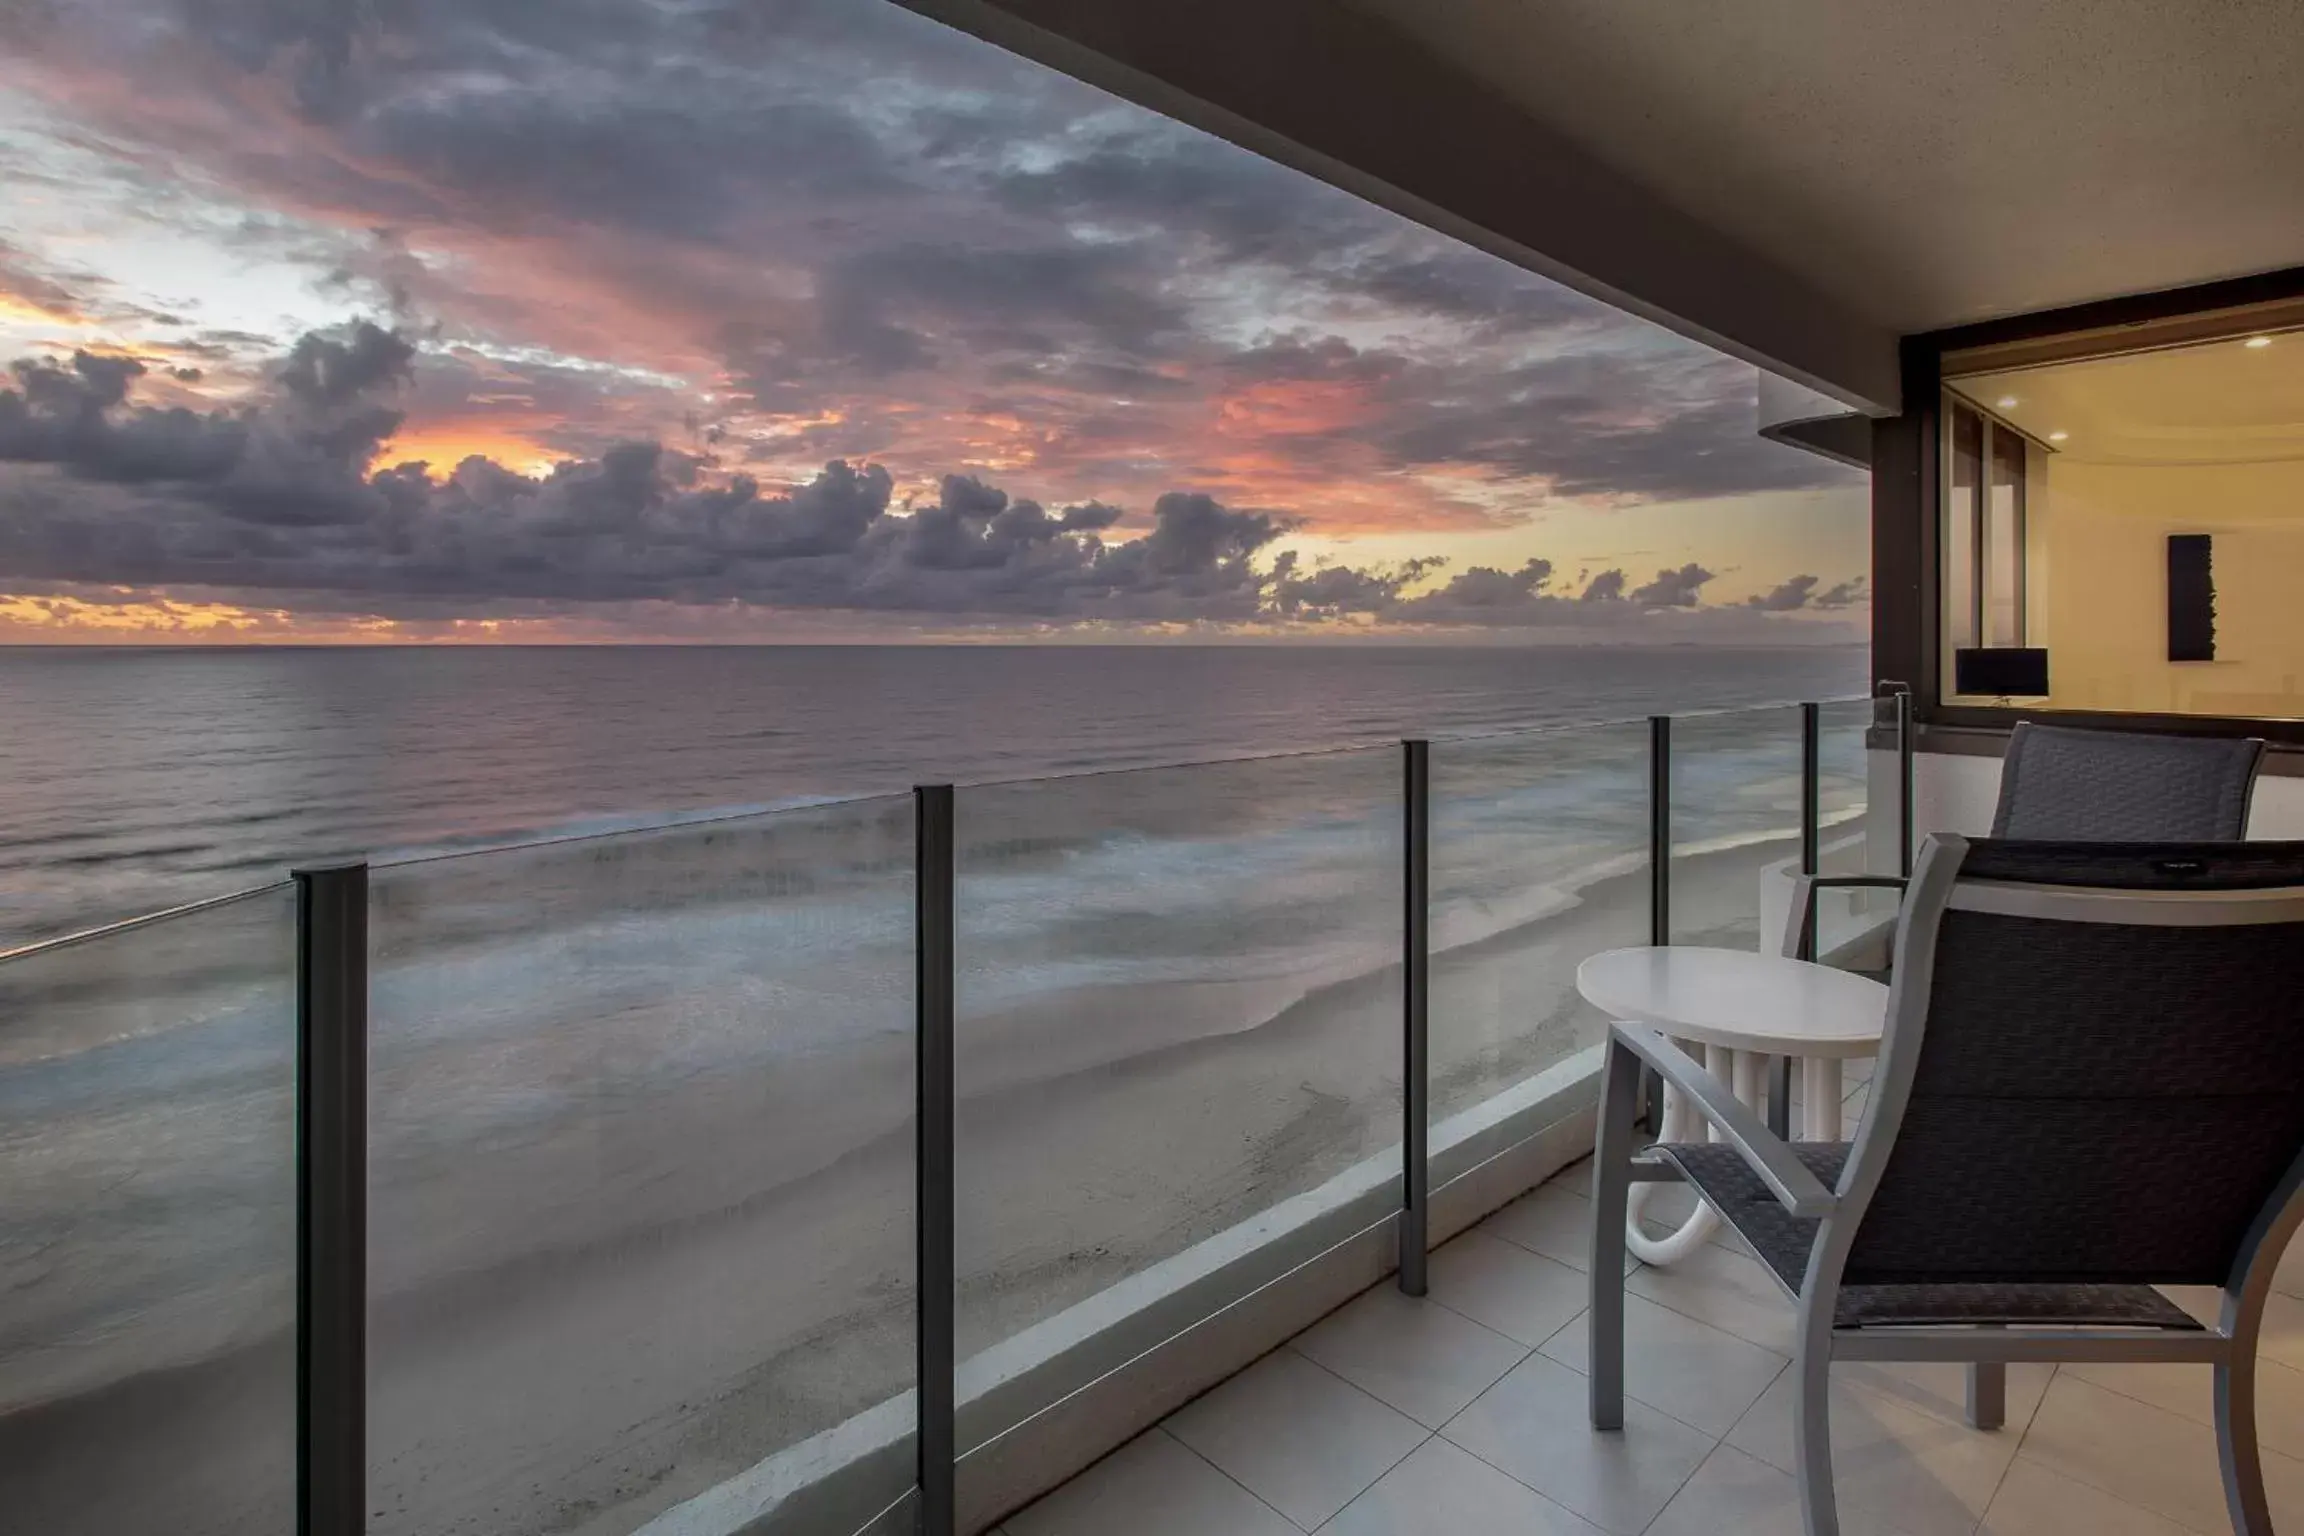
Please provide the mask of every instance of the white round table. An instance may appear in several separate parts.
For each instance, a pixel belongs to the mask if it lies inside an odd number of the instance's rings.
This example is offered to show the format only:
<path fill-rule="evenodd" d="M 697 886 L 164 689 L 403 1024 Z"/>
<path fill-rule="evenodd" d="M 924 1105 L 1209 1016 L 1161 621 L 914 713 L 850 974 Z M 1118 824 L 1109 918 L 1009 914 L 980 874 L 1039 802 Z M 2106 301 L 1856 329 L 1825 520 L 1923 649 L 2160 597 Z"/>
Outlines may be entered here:
<path fill-rule="evenodd" d="M 1648 1024 L 1702 1057 L 1705 1067 L 1747 1105 L 1761 1110 L 1767 1059 L 1782 1055 L 1802 1062 L 1800 1140 L 1842 1140 L 1842 1062 L 1878 1055 L 1889 989 L 1870 978 L 1803 961 L 1746 951 L 1689 946 L 1621 948 L 1587 958 L 1578 969 L 1577 985 L 1584 998 L 1616 1020 Z M 1638 1225 L 1650 1183 L 1633 1188 L 1627 1244 L 1644 1263 L 1669 1263 L 1694 1251 L 1716 1229 L 1718 1217 L 1701 1201 L 1678 1232 L 1653 1240 Z M 1700 1135 L 1700 1112 L 1667 1084 L 1659 1141 L 1685 1143 Z"/>

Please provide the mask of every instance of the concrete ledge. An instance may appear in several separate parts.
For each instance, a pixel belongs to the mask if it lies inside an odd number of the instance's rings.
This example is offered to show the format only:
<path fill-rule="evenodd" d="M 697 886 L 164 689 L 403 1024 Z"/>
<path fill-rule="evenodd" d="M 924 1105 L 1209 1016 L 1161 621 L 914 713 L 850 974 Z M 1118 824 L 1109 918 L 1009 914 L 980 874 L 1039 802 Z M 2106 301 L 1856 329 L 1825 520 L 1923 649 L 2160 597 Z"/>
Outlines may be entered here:
<path fill-rule="evenodd" d="M 964 1456 L 960 1467 L 960 1530 L 976 1533 L 1064 1482 L 1193 1398 L 1231 1376 L 1397 1268 L 1397 1248 L 1390 1214 L 1377 1222 L 1089 1383 Z"/>
<path fill-rule="evenodd" d="M 1430 1152 L 1432 1183 L 1428 1221 L 1430 1242 L 1437 1247 L 1592 1152 L 1595 1146 L 1603 1045 L 1594 1044 L 1519 1087 L 1436 1126 Z"/>
<path fill-rule="evenodd" d="M 1396 1270 L 1400 1152 L 1395 1146 L 962 1362 L 958 1373 L 960 1464 L 960 1529 L 973 1534 L 1053 1488 Z M 888 1502 L 912 1480 L 916 1399 L 906 1393 L 779 1453 L 647 1523 L 636 1536 L 818 1536 L 830 1530 L 885 1536 L 909 1528 L 911 1499 Z M 1601 1051 L 1596 1045 L 1431 1128 L 1431 1238 L 1442 1242 L 1591 1151 Z"/>

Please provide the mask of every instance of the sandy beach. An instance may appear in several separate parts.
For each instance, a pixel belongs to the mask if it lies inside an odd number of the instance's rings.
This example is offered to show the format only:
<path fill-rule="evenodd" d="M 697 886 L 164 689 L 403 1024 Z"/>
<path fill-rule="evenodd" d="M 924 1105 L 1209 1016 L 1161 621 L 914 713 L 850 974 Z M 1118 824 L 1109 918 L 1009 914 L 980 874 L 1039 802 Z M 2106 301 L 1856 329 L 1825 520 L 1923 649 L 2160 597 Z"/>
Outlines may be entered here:
<path fill-rule="evenodd" d="M 375 1536 L 572 1532 L 612 1536 L 911 1384 L 910 1040 L 898 1031 L 798 1058 L 788 1073 L 739 1076 L 699 1071 L 633 1115 L 572 1121 L 434 1181 L 422 1167 L 377 1170 L 370 1419 L 372 1522 Z M 1398 970 L 1384 966 L 1276 1006 L 1259 1026 L 1210 1032 L 1207 1019 L 1251 1016 L 1249 994 L 1161 1014 L 1113 987 L 973 1021 L 963 1042 L 960 1120 L 961 1348 L 969 1354 L 1398 1142 Z M 0 1417 L 0 1529 L 212 1536 L 289 1530 L 289 1347 L 278 1339 Z M 1645 875 L 1603 878 L 1562 911 L 1440 954 L 1433 970 L 1433 1114 L 1447 1115 L 1595 1039 L 1600 1022 L 1573 994 L 1574 965 L 1587 953 L 1646 940 Z M 1788 846 L 1762 843 L 1684 859 L 1674 869 L 1678 938 L 1751 946 L 1758 870 Z M 149 1478 L 121 1477 L 121 1443 L 134 1442 Z M 509 1212 L 523 1213 L 518 1230 L 475 1243 Z M 429 1233 L 436 1251 L 395 1244 L 399 1231 Z M 444 1259 L 494 1249 L 500 1256 L 449 1270 Z"/>

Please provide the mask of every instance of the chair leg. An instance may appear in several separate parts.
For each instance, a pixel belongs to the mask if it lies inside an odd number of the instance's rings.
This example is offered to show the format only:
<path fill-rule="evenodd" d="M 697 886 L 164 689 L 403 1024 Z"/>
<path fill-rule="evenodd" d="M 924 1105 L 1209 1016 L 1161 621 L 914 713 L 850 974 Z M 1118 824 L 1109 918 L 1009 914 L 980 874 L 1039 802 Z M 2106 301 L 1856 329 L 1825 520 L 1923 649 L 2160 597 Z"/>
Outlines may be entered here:
<path fill-rule="evenodd" d="M 2004 1427 L 2006 1407 L 2006 1366 L 2004 1362 L 1972 1362 L 1967 1369 L 1967 1393 L 1966 1414 L 1968 1425 L 1981 1430 L 1996 1430 Z"/>
<path fill-rule="evenodd" d="M 2213 1391 L 2220 1461 L 2229 1514 L 2236 1536 L 2275 1536 L 2262 1471 L 2256 1420 L 2256 1376 L 2255 1339 L 2252 1331 L 2236 1343 L 2230 1358 L 2213 1366 Z"/>
<path fill-rule="evenodd" d="M 1593 1199 L 1594 1228 L 1590 1255 L 1588 1320 L 1590 1416 L 1595 1429 L 1621 1430 L 1624 1416 L 1624 1272 L 1634 1126 L 1642 1063 L 1632 1050 L 1612 1041 L 1606 1053 L 1595 1160 Z"/>
<path fill-rule="evenodd" d="M 1804 1340 L 1792 1369 L 1798 1373 L 1794 1405 L 1794 1450 L 1805 1536 L 1839 1536 L 1829 1430 L 1829 1351 L 1812 1338 Z"/>

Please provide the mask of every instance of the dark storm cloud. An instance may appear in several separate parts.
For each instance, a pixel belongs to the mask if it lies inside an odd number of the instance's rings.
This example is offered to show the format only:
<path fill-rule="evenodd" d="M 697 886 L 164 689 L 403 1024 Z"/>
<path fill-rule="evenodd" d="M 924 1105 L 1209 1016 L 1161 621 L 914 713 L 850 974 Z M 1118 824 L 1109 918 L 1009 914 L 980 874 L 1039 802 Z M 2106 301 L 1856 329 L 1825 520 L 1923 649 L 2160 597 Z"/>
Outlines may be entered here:
<path fill-rule="evenodd" d="M 1401 603 L 1390 617 L 1406 623 L 1495 628 L 1531 627 L 1569 623 L 1575 620 L 1574 605 L 1548 590 L 1553 570 L 1552 563 L 1539 557 L 1510 572 L 1491 567 L 1474 567 L 1456 575 L 1443 585 Z"/>
<path fill-rule="evenodd" d="M 1598 605 L 1622 601 L 1627 581 L 1625 573 L 1618 569 L 1609 569 L 1598 573 L 1592 577 L 1579 598 L 1579 602 Z"/>
<path fill-rule="evenodd" d="M 1438 604 L 1462 607 L 1509 606 L 1545 593 L 1555 569 L 1549 560 L 1534 558 L 1512 573 L 1489 567 L 1475 567 L 1455 577 L 1431 596 Z"/>
<path fill-rule="evenodd" d="M 141 361 L 81 352 L 64 365 L 50 360 L 19 360 L 11 366 L 14 389 L 0 389 L 0 461 L 59 465 L 86 479 L 124 483 L 165 480 L 205 483 L 218 479 L 237 462 L 246 444 L 247 422 L 227 415 L 204 416 L 185 410 L 139 409 L 115 416 L 132 382 L 146 371 Z"/>
<path fill-rule="evenodd" d="M 1196 394 L 1196 386 L 1149 365 L 1191 352 L 1189 313 L 1163 294 L 1142 250 L 1131 247 L 1040 243 L 1003 246 L 916 242 L 870 249 L 828 264 L 798 321 L 766 326 L 739 324 L 724 328 L 720 343 L 738 380 L 760 408 L 783 412 L 831 398 L 902 402 L 918 391 L 976 391 L 954 404 L 958 412 L 1002 414 L 1022 408 L 1003 394 L 1008 384 L 1050 386 L 1082 396 Z M 1080 405 L 1062 406 L 1067 421 Z"/>
<path fill-rule="evenodd" d="M 899 564 L 921 570 L 994 571 L 1010 569 L 1040 551 L 1064 545 L 1064 535 L 1097 533 L 1112 526 L 1121 516 L 1120 509 L 1092 503 L 1070 508 L 1052 516 L 1037 502 L 1016 499 L 972 476 L 944 476 L 936 503 L 915 508 L 891 548 Z"/>
<path fill-rule="evenodd" d="M 1027 384 L 1069 391 L 1104 399 L 1152 399 L 1175 400 L 1198 396 L 1206 387 L 1203 382 L 1177 372 L 1165 371 L 1131 360 L 1045 356 L 1014 358 L 989 367 L 987 377 L 994 385 Z M 1076 433 L 1096 419 L 1093 415 L 1075 416 L 1072 427 Z"/>
<path fill-rule="evenodd" d="M 890 149 L 838 105 L 719 94 L 646 94 L 633 89 L 604 114 L 598 101 L 532 92 L 473 91 L 462 97 L 432 94 L 395 96 L 362 130 L 367 145 L 395 161 L 418 166 L 464 193 L 480 195 L 505 208 L 677 233 L 684 239 L 741 240 L 759 212 L 754 199 L 769 196 L 851 205 L 907 186 Z"/>
<path fill-rule="evenodd" d="M 1556 618 L 1562 601 L 1548 590 L 1554 571 L 1552 562 L 1537 557 L 1511 572 L 1491 567 L 1473 567 L 1455 575 L 1442 586 L 1402 603 L 1397 616 L 1413 622 L 1455 624 L 1508 625 L 1547 621 Z"/>
<path fill-rule="evenodd" d="M 1398 611 L 1401 589 L 1441 561 L 1412 561 L 1401 567 L 1364 569 L 1338 564 L 1321 566 L 1304 573 L 1300 557 L 1292 550 L 1277 557 L 1271 576 L 1273 609 L 1285 617 L 1333 618 L 1351 615 L 1375 615 Z"/>
<path fill-rule="evenodd" d="M 768 495 L 747 475 L 714 481 L 699 458 L 652 443 L 628 443 L 532 479 L 475 456 L 438 479 L 413 463 L 367 475 L 364 467 L 399 418 L 389 401 L 404 381 L 410 349 L 397 335 L 366 325 L 300 340 L 252 407 L 207 415 L 134 406 L 128 399 L 142 364 L 81 354 L 69 366 L 18 364 L 0 408 L 0 575 L 55 582 L 108 582 L 358 594 L 379 604 L 444 597 L 582 602 L 649 600 L 982 615 L 1153 620 L 1248 620 L 1261 612 L 1265 581 L 1251 561 L 1287 527 L 1275 514 L 1226 507 L 1206 495 L 1170 493 L 1155 501 L 1149 534 L 1109 544 L 1120 509 L 1092 503 L 1052 511 L 966 476 L 947 476 L 935 502 L 895 515 L 887 470 L 835 462 L 799 489 Z"/>
<path fill-rule="evenodd" d="M 1787 579 L 1768 592 L 1747 599 L 1747 606 L 1763 612 L 1787 612 L 1799 610 L 1808 604 L 1820 579 L 1810 574 L 1800 574 Z"/>
<path fill-rule="evenodd" d="M 1627 601 L 1640 606 L 1652 608 L 1688 608 L 1698 606 L 1701 588 L 1715 578 L 1713 573 L 1692 561 L 1679 568 L 1659 570 L 1654 580 L 1635 589 L 1626 595 Z"/>
<path fill-rule="evenodd" d="M 358 322 L 341 339 L 310 332 L 299 339 L 279 371 L 279 384 L 288 398 L 299 406 L 322 412 L 368 407 L 363 397 L 396 387 L 408 379 L 416 347 L 402 336 L 367 322 Z"/>
<path fill-rule="evenodd" d="M 1242 349 L 1212 364 L 1227 383 L 1236 385 L 1308 382 L 1346 383 L 1374 389 L 1402 379 L 1417 366 L 1405 355 L 1376 348 L 1359 348 L 1340 337 L 1289 337 L 1270 340 Z"/>
<path fill-rule="evenodd" d="M 1309 270 L 1374 241 L 1398 236 L 1397 218 L 1320 182 L 1174 124 L 1150 124 L 1043 167 L 1010 171 L 992 183 L 996 197 L 1010 209 L 1069 222 L 1089 221 L 1142 234 L 1204 242 L 1218 260 L 1273 263 Z"/>
<path fill-rule="evenodd" d="M 85 481 L 170 486 L 173 496 L 211 502 L 233 523 L 246 526 L 359 522 L 377 508 L 375 493 L 361 481 L 361 470 L 402 421 L 402 413 L 384 398 L 404 384 L 414 349 L 398 335 L 361 322 L 339 336 L 305 335 L 276 370 L 262 406 L 210 413 L 126 404 L 130 388 L 148 369 L 136 359 L 76 352 L 68 364 L 23 359 L 11 366 L 16 388 L 0 391 L 0 461 L 54 465 Z M 212 538 L 197 541 L 205 559 L 222 552 Z"/>
<path fill-rule="evenodd" d="M 993 183 L 1002 205 L 1023 212 L 1129 231 L 1175 250 L 1203 244 L 1205 258 L 1226 263 L 1263 263 L 1283 268 L 1294 280 L 1413 313 L 1539 328 L 1620 320 L 1587 299 L 1426 230 L 1334 187 L 1176 125 L 1162 124 L 1108 137 L 1088 151 L 1047 165 L 1007 172 Z"/>
<path fill-rule="evenodd" d="M 1603 329 L 1622 320 L 1566 288 L 1533 280 L 1517 267 L 1435 236 L 1364 253 L 1329 277 L 1337 287 L 1406 311 L 1483 322 L 1495 327 L 1522 326 L 1547 329 Z"/>
<path fill-rule="evenodd" d="M 1441 587 L 1402 601 L 1385 612 L 1384 617 L 1395 622 L 1471 628 L 1507 629 L 1623 627 L 1653 625 L 1662 610 L 1684 615 L 1700 607 L 1696 590 L 1711 576 L 1692 566 L 1681 572 L 1661 573 L 1659 581 L 1627 594 L 1622 571 L 1601 571 L 1575 597 L 1553 589 L 1554 565 L 1539 557 L 1512 571 L 1480 566 L 1462 572 Z M 1701 614 L 1718 633 L 1729 618 L 1729 611 L 1715 608 Z"/>
<path fill-rule="evenodd" d="M 222 0 L 247 19 L 233 56 L 247 73 L 323 81 L 325 92 L 299 91 L 308 116 L 331 125 L 365 162 L 405 168 L 467 218 L 522 223 L 536 218 L 761 253 L 822 252 L 828 231 L 845 254 L 877 232 L 950 228 L 954 190 L 981 206 L 990 195 L 982 183 L 1017 142 L 1061 138 L 1082 115 L 1108 105 L 1099 92 L 875 0 L 732 0 L 687 4 L 514 0 L 393 0 L 380 6 L 341 0 Z M 210 31 L 199 17 L 183 28 L 196 41 Z M 314 9 L 335 13 L 312 37 Z"/>
<path fill-rule="evenodd" d="M 134 145 L 154 188 L 196 183 L 245 208 L 251 243 L 300 219 L 319 291 L 395 317 L 295 343 L 196 331 L 165 349 L 263 387 L 218 410 L 138 404 L 142 365 L 95 355 L 21 366 L 0 393 L 0 574 L 31 580 L 181 584 L 311 595 L 371 612 L 448 604 L 471 614 L 618 601 L 1070 618 L 1613 624 L 1696 603 L 1701 582 L 1627 590 L 1618 570 L 1565 597 L 1547 564 L 1466 570 L 1423 592 L 1439 562 L 1307 568 L 1270 550 L 1289 526 L 1365 505 L 1394 526 L 1495 521 L 1498 498 L 1450 502 L 1445 471 L 1545 494 L 1634 502 L 1846 482 L 1846 472 L 1752 435 L 1751 372 L 1338 191 L 873 0 L 135 0 L 129 11 L 58 6 L 25 33 L 32 88 L 85 114 L 90 140 Z M 532 477 L 484 459 L 371 472 L 378 449 L 405 426 L 435 442 L 521 440 L 578 457 Z M 907 472 L 1025 462 L 1048 507 L 962 474 L 910 507 L 871 459 Z M 752 463 L 833 463 L 785 493 L 730 470 Z"/>
<path fill-rule="evenodd" d="M 1387 567 L 1305 566 L 1294 552 L 1262 557 L 1292 526 L 1287 516 L 1177 490 L 1153 501 L 1148 533 L 1113 540 L 1123 510 L 1093 502 L 1052 509 L 965 474 L 944 476 L 933 500 L 899 508 L 887 469 L 835 460 L 806 483 L 781 493 L 655 442 L 629 442 L 532 478 L 474 456 L 440 475 L 417 463 L 367 470 L 396 423 L 414 352 L 402 335 L 368 324 L 301 338 L 245 406 L 206 414 L 136 404 L 142 363 L 81 353 L 68 364 L 19 362 L 0 396 L 0 576 L 29 589 L 108 583 L 156 589 L 196 587 L 294 602 L 300 611 L 439 618 L 461 612 L 563 612 L 614 603 L 904 614 L 944 620 L 1013 619 L 1243 623 L 1264 620 L 1496 627 L 1632 622 L 1647 608 L 1692 606 L 1709 573 L 1691 564 L 1624 598 L 1620 571 L 1595 577 L 1579 602 L 1552 592 L 1553 564 L 1537 558 L 1512 571 L 1477 566 L 1411 597 L 1445 562 L 1418 558 Z"/>
<path fill-rule="evenodd" d="M 1611 630 L 1653 625 L 1669 616 L 1669 622 L 1702 621 L 1710 634 L 1765 634 L 1767 622 L 1754 616 L 1750 605 L 1702 609 L 1696 595 L 1709 573 L 1672 572 L 1627 597 L 1621 571 L 1604 571 L 1577 597 L 1553 589 L 1554 564 L 1538 557 L 1513 570 L 1474 566 L 1413 597 L 1403 594 L 1446 564 L 1432 558 L 1368 569 L 1333 564 L 1302 575 L 1292 554 L 1282 556 L 1271 573 L 1271 607 L 1282 617 L 1313 620 L 1364 618 L 1388 626 L 1530 631 L 1542 629 Z M 1751 621 L 1738 630 L 1734 622 L 1739 616 Z"/>
<path fill-rule="evenodd" d="M 1207 364 L 1204 371 L 1235 385 L 1314 383 L 1350 386 L 1359 391 L 1360 413 L 1327 429 L 1291 436 L 1288 450 L 1314 460 L 1327 449 L 1372 450 L 1390 471 L 1473 465 L 1541 484 L 1554 495 L 1638 501 L 1686 499 L 1844 484 L 1849 473 L 1840 465 L 1760 439 L 1752 429 L 1753 372 L 1743 365 L 1711 354 L 1673 351 L 1645 357 L 1565 355 L 1507 367 L 1470 367 L 1381 348 L 1362 348 L 1334 337 L 1277 339 Z"/>
<path fill-rule="evenodd" d="M 1556 494 L 1669 500 L 1846 483 L 1846 469 L 1758 438 L 1752 427 L 1752 371 L 1730 359 L 1674 348 L 1653 356 L 1569 355 L 1500 370 L 1449 376 L 1444 369 L 1419 368 L 1401 376 L 1390 390 L 1376 440 L 1403 465 L 1481 464 L 1511 475 L 1545 479 Z"/>
<path fill-rule="evenodd" d="M 556 257 L 658 304 L 691 302 L 719 312 L 707 331 L 736 379 L 770 412 L 907 389 L 940 401 L 970 389 L 1060 426 L 1099 409 L 1094 398 L 1010 400 L 1010 384 L 1102 395 L 1099 378 L 1131 369 L 1174 398 L 1260 348 L 1203 302 L 1256 270 L 1292 303 L 1360 305 L 1405 324 L 1470 325 L 1487 341 L 1541 343 L 1554 354 L 1516 361 L 1445 344 L 1393 359 L 1376 420 L 1352 431 L 1384 472 L 1472 464 L 1570 496 L 1665 499 L 1843 483 L 1846 471 L 1754 438 L 1750 370 L 1651 333 L 1600 305 L 1324 185 L 878 2 L 785 0 L 683 5 L 201 0 L 176 25 L 190 52 L 254 80 L 292 80 L 297 111 L 341 153 L 280 153 L 276 126 L 251 121 L 243 138 L 181 146 L 250 184 L 376 225 L 557 236 Z M 395 303 L 452 275 L 411 271 L 404 259 L 366 274 Z M 672 278 L 651 268 L 669 247 L 741 261 Z M 100 31 L 79 40 L 111 69 L 140 57 Z M 175 89 L 223 94 L 201 80 Z"/>
<path fill-rule="evenodd" d="M 1182 331 L 1186 316 L 1145 283 L 1137 254 L 1114 247 L 1057 246 L 994 250 L 915 244 L 877 250 L 839 264 L 826 278 L 820 300 L 824 336 L 832 352 L 880 374 L 939 361 L 928 337 L 941 332 L 975 353 L 1062 354 L 1084 344 L 1135 357 L 1151 351 L 1162 334 Z"/>
<path fill-rule="evenodd" d="M 1745 606 L 1757 611 L 1776 613 L 1797 611 L 1807 608 L 1830 611 L 1846 609 L 1864 601 L 1867 595 L 1867 578 L 1857 577 L 1839 582 L 1819 592 L 1821 578 L 1808 574 L 1799 574 L 1789 578 L 1769 591 L 1746 599 Z"/>

